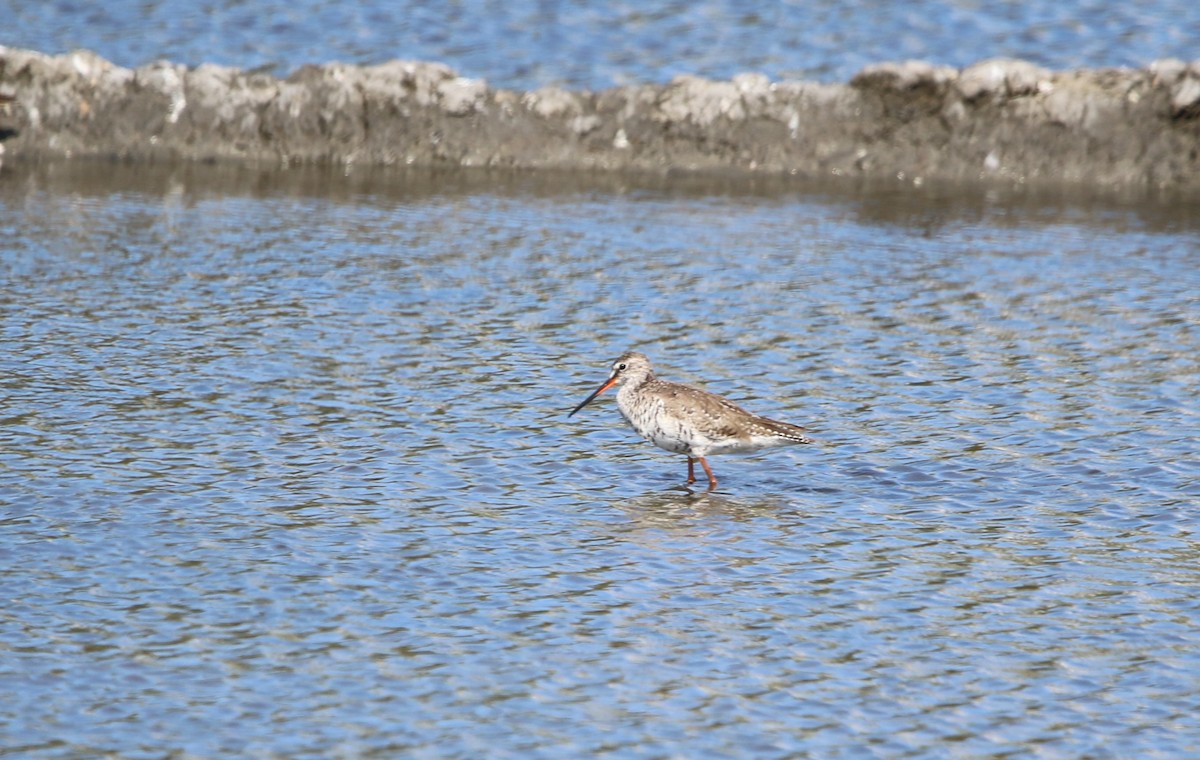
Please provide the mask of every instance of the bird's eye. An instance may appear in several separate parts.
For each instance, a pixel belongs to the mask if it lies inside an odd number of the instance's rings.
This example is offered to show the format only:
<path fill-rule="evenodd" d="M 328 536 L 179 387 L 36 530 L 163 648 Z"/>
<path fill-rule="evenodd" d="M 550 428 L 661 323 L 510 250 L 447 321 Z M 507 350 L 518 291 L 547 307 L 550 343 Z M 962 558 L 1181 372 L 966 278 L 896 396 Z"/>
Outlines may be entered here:
<path fill-rule="evenodd" d="M 618 371 L 622 371 L 626 369 L 627 365 L 625 363 L 621 363 L 617 366 Z"/>

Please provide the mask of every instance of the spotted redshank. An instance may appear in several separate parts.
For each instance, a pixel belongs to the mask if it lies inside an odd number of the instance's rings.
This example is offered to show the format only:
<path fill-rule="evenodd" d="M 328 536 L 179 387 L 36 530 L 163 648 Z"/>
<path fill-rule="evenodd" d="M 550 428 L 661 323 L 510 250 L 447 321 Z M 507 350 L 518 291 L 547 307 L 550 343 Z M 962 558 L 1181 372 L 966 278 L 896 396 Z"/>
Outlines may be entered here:
<path fill-rule="evenodd" d="M 614 361 L 608 378 L 601 386 L 570 412 L 569 418 L 614 385 L 622 385 L 617 394 L 617 403 L 622 416 L 637 433 L 662 449 L 688 456 L 688 483 L 695 483 L 694 462 L 699 461 L 708 477 L 710 490 L 717 486 L 717 480 L 706 458 L 710 454 L 741 453 L 777 446 L 814 443 L 803 428 L 750 413 L 724 398 L 697 388 L 656 378 L 648 358 L 639 352 L 627 352 Z"/>

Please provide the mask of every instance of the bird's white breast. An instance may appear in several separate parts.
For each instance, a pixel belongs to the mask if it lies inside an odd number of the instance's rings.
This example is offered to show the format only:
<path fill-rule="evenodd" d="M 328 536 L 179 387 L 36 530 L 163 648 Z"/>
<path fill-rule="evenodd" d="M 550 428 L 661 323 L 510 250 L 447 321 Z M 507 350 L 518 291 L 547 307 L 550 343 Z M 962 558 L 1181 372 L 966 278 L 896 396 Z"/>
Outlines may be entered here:
<path fill-rule="evenodd" d="M 698 446 L 705 447 L 708 441 L 701 441 L 697 430 L 673 415 L 667 414 L 662 400 L 648 395 L 638 395 L 623 387 L 618 394 L 618 406 L 624 418 L 637 433 L 660 448 L 676 453 L 691 454 Z"/>

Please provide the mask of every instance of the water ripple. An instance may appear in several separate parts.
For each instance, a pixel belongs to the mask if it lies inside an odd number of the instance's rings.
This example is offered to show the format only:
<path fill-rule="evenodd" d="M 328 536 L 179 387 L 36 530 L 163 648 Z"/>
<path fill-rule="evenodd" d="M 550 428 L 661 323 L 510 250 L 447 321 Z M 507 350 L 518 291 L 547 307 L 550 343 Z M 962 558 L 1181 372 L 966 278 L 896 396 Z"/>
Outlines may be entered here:
<path fill-rule="evenodd" d="M 949 749 L 964 756 L 1190 755 L 1196 723 L 1197 543 L 1197 277 L 1192 232 L 1087 224 L 1067 214 L 1013 226 L 1004 214 L 945 218 L 928 237 L 928 208 L 912 224 L 873 221 L 861 212 L 879 199 L 697 197 L 656 193 L 359 195 L 355 198 L 0 191 L 9 225 L 0 331 L 4 338 L 0 582 L 4 751 L 47 755 L 330 755 L 726 754 L 919 757 Z M 564 414 L 600 381 L 612 356 L 634 345 L 650 352 L 667 376 L 697 383 L 813 429 L 821 444 L 714 461 L 723 486 L 712 494 L 683 486 L 684 461 L 635 440 L 608 399 L 567 421 Z"/>

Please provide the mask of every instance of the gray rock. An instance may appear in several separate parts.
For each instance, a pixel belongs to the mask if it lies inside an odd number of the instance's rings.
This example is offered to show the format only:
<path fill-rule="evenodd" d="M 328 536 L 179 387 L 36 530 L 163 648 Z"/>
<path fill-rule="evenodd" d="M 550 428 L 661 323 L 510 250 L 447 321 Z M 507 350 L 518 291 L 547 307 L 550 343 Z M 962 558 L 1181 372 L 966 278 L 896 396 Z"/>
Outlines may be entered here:
<path fill-rule="evenodd" d="M 599 117 L 593 114 L 585 116 L 577 116 L 571 119 L 568 123 L 571 131 L 580 136 L 586 135 L 598 129 L 603 123 Z"/>
<path fill-rule="evenodd" d="M 584 170 L 690 171 L 729 170 L 806 176 L 879 178 L 912 185 L 936 179 L 999 182 L 1073 182 L 1090 187 L 1155 187 L 1200 192 L 1200 62 L 1157 61 L 1138 72 L 1117 69 L 1050 72 L 1026 62 L 1002 59 L 980 62 L 961 71 L 917 61 L 867 66 L 846 85 L 771 80 L 759 73 L 741 74 L 726 82 L 681 75 L 667 84 L 620 87 L 591 93 L 548 87 L 527 93 L 492 89 L 439 63 L 393 61 L 374 66 L 306 65 L 284 79 L 206 63 L 193 69 L 165 61 L 127 70 L 84 50 L 58 56 L 0 46 L 0 145 L 7 163 L 86 157 L 141 161 L 202 160 L 381 165 L 548 167 Z"/>
<path fill-rule="evenodd" d="M 438 84 L 437 91 L 442 109 L 447 113 L 453 116 L 464 116 L 482 109 L 488 90 L 485 81 L 458 77 Z"/>
<path fill-rule="evenodd" d="M 733 82 L 716 82 L 688 75 L 675 77 L 658 101 L 658 112 L 652 116 L 661 122 L 689 124 L 703 128 L 711 127 L 719 118 L 738 122 L 746 117 L 745 107 L 740 89 Z"/>
<path fill-rule="evenodd" d="M 950 67 L 932 65 L 928 62 L 912 60 L 898 63 L 888 62 L 867 66 L 850 81 L 852 86 L 866 87 L 871 86 L 888 88 L 900 91 L 910 90 L 923 85 L 941 86 L 954 81 L 958 76 L 958 72 Z"/>
<path fill-rule="evenodd" d="M 1171 106 L 1173 114 L 1181 115 L 1190 110 L 1200 107 L 1200 79 L 1192 76 L 1187 76 L 1176 82 L 1171 91 Z"/>
<path fill-rule="evenodd" d="M 545 119 L 555 119 L 563 117 L 578 117 L 582 111 L 582 106 L 574 94 L 564 89 L 556 87 L 546 87 L 526 94 L 522 99 L 523 105 L 534 113 Z"/>
<path fill-rule="evenodd" d="M 957 86 L 964 99 L 973 100 L 987 96 L 1016 97 L 1050 91 L 1052 74 L 1047 70 L 1025 61 L 1010 59 L 991 59 L 973 65 L 963 70 L 957 81 Z"/>
<path fill-rule="evenodd" d="M 1172 58 L 1170 59 L 1161 59 L 1150 63 L 1147 68 L 1153 78 L 1153 83 L 1170 85 L 1174 83 L 1188 71 L 1188 64 L 1179 59 Z"/>

